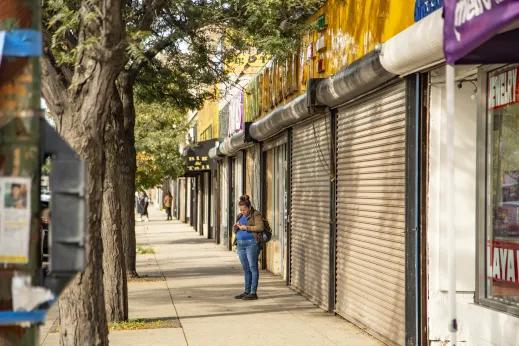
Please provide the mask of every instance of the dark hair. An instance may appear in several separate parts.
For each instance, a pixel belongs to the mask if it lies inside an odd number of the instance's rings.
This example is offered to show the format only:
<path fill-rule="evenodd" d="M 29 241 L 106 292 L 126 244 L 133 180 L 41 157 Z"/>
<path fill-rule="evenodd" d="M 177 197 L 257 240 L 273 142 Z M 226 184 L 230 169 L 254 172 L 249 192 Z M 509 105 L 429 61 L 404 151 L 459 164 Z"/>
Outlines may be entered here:
<path fill-rule="evenodd" d="M 239 198 L 239 206 L 245 206 L 250 209 L 251 208 L 251 204 L 250 197 L 248 195 L 244 195 Z"/>
<path fill-rule="evenodd" d="M 16 188 L 20 188 L 21 190 L 21 185 L 16 183 L 15 183 L 11 185 L 11 189 Z"/>

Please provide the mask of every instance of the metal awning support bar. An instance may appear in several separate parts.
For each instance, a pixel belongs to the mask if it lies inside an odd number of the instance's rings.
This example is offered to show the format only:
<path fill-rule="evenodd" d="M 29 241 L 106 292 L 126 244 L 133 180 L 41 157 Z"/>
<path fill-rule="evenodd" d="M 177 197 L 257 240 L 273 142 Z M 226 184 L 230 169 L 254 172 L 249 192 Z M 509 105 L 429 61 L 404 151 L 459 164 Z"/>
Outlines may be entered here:
<path fill-rule="evenodd" d="M 454 154 L 455 126 L 455 66 L 450 64 L 446 66 L 446 111 L 444 114 L 445 118 L 442 122 L 442 131 L 446 131 L 446 155 L 447 162 L 446 162 L 445 187 L 446 192 L 445 207 L 446 225 L 447 229 L 448 269 L 449 284 L 448 288 L 449 314 L 449 330 L 451 334 L 451 344 L 456 346 L 457 332 L 456 290 L 456 240 L 454 223 L 456 214 L 454 209 L 455 207 L 454 198 L 455 194 L 454 177 L 455 172 L 454 165 L 455 159 Z"/>

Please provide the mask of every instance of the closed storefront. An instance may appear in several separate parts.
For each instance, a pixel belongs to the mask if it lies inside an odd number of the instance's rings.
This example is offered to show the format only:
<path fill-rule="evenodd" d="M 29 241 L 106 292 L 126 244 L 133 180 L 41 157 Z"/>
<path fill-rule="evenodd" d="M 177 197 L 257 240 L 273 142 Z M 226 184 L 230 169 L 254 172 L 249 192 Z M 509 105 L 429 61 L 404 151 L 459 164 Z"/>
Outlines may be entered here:
<path fill-rule="evenodd" d="M 204 209 L 203 211 L 204 202 L 203 198 L 204 198 L 203 175 L 201 174 L 195 178 L 196 180 L 197 203 L 196 211 L 197 209 L 197 225 L 196 230 L 200 233 L 198 234 L 203 235 L 204 215 Z"/>
<path fill-rule="evenodd" d="M 209 238 L 210 232 L 210 209 L 211 204 L 210 183 L 211 179 L 210 177 L 210 173 L 204 173 L 202 176 L 203 203 L 202 209 L 203 215 L 203 220 L 202 233 L 204 237 Z"/>
<path fill-rule="evenodd" d="M 229 173 L 229 158 L 225 158 L 220 161 L 219 167 L 220 185 L 221 186 L 220 191 L 220 243 L 226 250 L 229 246 L 229 204 L 230 200 Z"/>
<path fill-rule="evenodd" d="M 210 201 L 209 212 L 210 222 L 209 220 L 210 225 L 209 238 L 214 239 L 216 243 L 219 243 L 219 238 L 217 239 L 219 216 L 218 212 L 219 208 L 219 188 L 218 169 L 214 169 L 212 173 L 209 178 L 210 184 Z"/>
<path fill-rule="evenodd" d="M 345 318 L 366 328 L 389 343 L 403 345 L 405 332 L 405 186 L 406 102 L 405 83 L 400 83 L 377 93 L 354 105 L 338 109 L 337 123 L 337 216 L 336 311 Z"/>
<path fill-rule="evenodd" d="M 291 163 L 292 167 L 291 186 L 292 190 L 291 217 L 291 285 L 310 300 L 324 309 L 328 309 L 330 296 L 329 292 L 330 266 L 329 260 L 330 242 L 330 179 L 331 175 L 330 158 L 330 116 L 322 116 L 293 128 L 292 141 L 292 154 Z"/>
<path fill-rule="evenodd" d="M 234 206 L 234 213 L 237 214 L 239 209 L 237 205 L 239 197 L 244 194 L 244 181 L 243 177 L 244 173 L 244 152 L 238 152 L 233 158 L 233 162 L 234 166 L 233 166 L 234 196 L 233 202 Z"/>
<path fill-rule="evenodd" d="M 261 171 L 260 167 L 261 161 L 261 156 L 260 145 L 258 144 L 248 148 L 245 152 L 246 169 L 245 170 L 245 194 L 250 196 L 253 207 L 262 211 L 260 203 L 261 199 Z"/>
<path fill-rule="evenodd" d="M 186 178 L 186 192 L 187 190 L 186 197 L 186 223 L 190 223 L 191 225 L 192 205 L 192 200 L 193 202 L 192 193 L 192 178 Z"/>
<path fill-rule="evenodd" d="M 244 193 L 244 152 L 240 150 L 232 159 L 232 183 L 232 192 L 230 196 L 231 200 L 231 212 L 230 216 L 233 224 L 237 215 L 239 212 L 239 208 L 238 204 L 240 195 L 241 197 Z M 232 239 L 232 243 L 234 243 L 235 237 L 235 233 L 231 232 Z"/>
<path fill-rule="evenodd" d="M 185 223 L 187 222 L 186 215 L 187 209 L 187 187 L 186 180 L 185 178 L 181 178 L 180 180 L 179 178 L 179 194 L 180 192 L 179 201 L 179 218 L 181 222 Z"/>
<path fill-rule="evenodd" d="M 191 205 L 191 215 L 190 213 L 191 220 L 190 224 L 195 229 L 193 230 L 198 231 L 198 224 L 199 226 L 198 217 L 198 182 L 197 178 L 190 178 L 191 182 L 191 198 L 192 196 Z"/>
<path fill-rule="evenodd" d="M 287 241 L 286 226 L 287 217 L 286 204 L 287 152 L 287 135 L 285 132 L 283 135 L 265 142 L 263 147 L 265 158 L 265 186 L 264 216 L 268 220 L 273 232 L 272 240 L 267 244 L 266 253 L 266 266 L 269 271 L 285 278 L 287 277 L 286 268 Z"/>

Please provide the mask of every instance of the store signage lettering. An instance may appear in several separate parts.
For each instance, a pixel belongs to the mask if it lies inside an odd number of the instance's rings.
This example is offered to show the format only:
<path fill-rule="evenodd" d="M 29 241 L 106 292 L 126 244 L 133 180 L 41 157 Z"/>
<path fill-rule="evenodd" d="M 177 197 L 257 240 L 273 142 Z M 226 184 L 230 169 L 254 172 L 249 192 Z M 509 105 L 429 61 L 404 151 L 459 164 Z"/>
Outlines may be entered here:
<path fill-rule="evenodd" d="M 490 77 L 489 82 L 489 110 L 497 109 L 505 106 L 519 102 L 519 95 L 517 95 L 518 90 L 517 83 L 517 75 L 518 69 L 516 68 L 512 70 L 506 71 Z"/>
<path fill-rule="evenodd" d="M 481 0 L 477 1 L 471 0 L 462 0 L 456 2 L 455 19 L 455 31 L 456 38 L 459 42 L 461 40 L 461 36 L 458 30 L 458 28 L 469 22 L 473 19 L 481 15 L 486 11 L 492 10 L 492 4 L 493 0 Z M 498 4 L 504 0 L 494 0 Z"/>
<path fill-rule="evenodd" d="M 519 286 L 519 243 L 496 241 L 487 241 L 487 275 L 488 279 L 497 282 L 505 283 Z"/>
<path fill-rule="evenodd" d="M 273 61 L 269 67 L 267 67 L 247 85 L 244 97 L 244 119 L 247 121 L 253 121 L 263 114 L 265 114 L 289 99 L 289 97 L 298 91 L 298 69 L 299 59 L 296 55 L 283 61 Z"/>
<path fill-rule="evenodd" d="M 197 171 L 210 170 L 210 165 L 208 164 L 209 158 L 206 156 L 189 156 L 188 159 L 187 167 L 187 171 Z"/>

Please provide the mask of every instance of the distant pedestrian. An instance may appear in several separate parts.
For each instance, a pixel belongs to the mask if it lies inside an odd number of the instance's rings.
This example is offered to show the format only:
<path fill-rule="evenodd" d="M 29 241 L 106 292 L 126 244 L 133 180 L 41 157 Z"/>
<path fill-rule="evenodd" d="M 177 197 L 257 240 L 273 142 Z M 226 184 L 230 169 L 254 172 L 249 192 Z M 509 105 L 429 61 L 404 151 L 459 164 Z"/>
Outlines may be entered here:
<path fill-rule="evenodd" d="M 172 220 L 171 207 L 172 209 L 172 196 L 170 192 L 168 191 L 164 199 L 164 205 L 167 215 L 167 221 L 170 220 Z"/>
<path fill-rule="evenodd" d="M 250 197 L 246 195 L 239 198 L 239 205 L 240 213 L 237 217 L 233 229 L 236 233 L 236 238 L 235 245 L 237 245 L 239 258 L 244 272 L 245 286 L 245 291 L 241 294 L 235 297 L 235 299 L 252 300 L 258 299 L 257 292 L 259 277 L 258 258 L 260 250 L 260 244 L 259 233 L 264 230 L 263 218 L 260 212 L 254 209 L 251 204 Z"/>
<path fill-rule="evenodd" d="M 149 203 L 149 199 L 146 193 L 142 192 L 140 193 L 138 209 L 139 207 L 139 213 L 141 217 L 139 221 L 143 221 L 148 222 L 149 220 L 148 209 Z"/>

